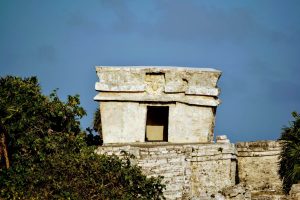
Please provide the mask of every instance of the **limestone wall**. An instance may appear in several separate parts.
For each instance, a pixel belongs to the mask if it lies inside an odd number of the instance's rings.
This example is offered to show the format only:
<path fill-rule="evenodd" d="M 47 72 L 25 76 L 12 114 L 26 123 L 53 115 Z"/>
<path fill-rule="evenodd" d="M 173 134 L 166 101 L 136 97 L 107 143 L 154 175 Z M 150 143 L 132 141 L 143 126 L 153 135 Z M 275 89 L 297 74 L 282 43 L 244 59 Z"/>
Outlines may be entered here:
<path fill-rule="evenodd" d="M 169 107 L 169 115 L 168 138 L 168 142 L 176 143 L 199 142 L 213 141 L 214 118 L 214 108 L 210 107 L 197 106 L 193 106 L 180 103 L 166 104 L 151 104 L 135 102 L 102 102 L 100 105 L 103 137 L 106 144 L 113 143 L 126 143 L 145 142 L 146 119 L 147 105 L 157 105 L 155 106 L 163 105 Z"/>
<path fill-rule="evenodd" d="M 239 181 L 244 183 L 250 188 L 253 197 L 258 196 L 270 196 L 274 195 L 272 199 L 276 199 L 275 196 L 282 195 L 281 188 L 281 182 L 278 175 L 278 157 L 280 153 L 280 144 L 275 141 L 258 141 L 256 142 L 241 142 L 236 144 L 238 155 L 238 173 Z"/>
<path fill-rule="evenodd" d="M 221 143 L 200 143 L 188 144 L 154 143 L 106 145 L 98 148 L 96 153 L 109 155 L 113 154 L 120 155 L 123 150 L 135 156 L 133 162 L 141 167 L 144 173 L 148 176 L 164 176 L 164 182 L 167 186 L 166 190 L 164 193 L 167 199 L 242 199 L 263 200 L 286 200 L 292 197 L 282 195 L 281 182 L 277 173 L 278 169 L 278 157 L 280 153 L 280 144 L 274 141 L 240 142 L 235 145 L 218 141 Z M 294 192 L 293 198 L 296 198 L 298 194 Z"/>
<path fill-rule="evenodd" d="M 236 165 L 236 158 L 234 146 L 231 144 L 222 144 L 224 145 L 216 144 L 202 146 L 201 145 L 193 147 L 194 151 L 191 156 L 191 160 L 192 178 L 191 176 L 192 196 L 195 197 L 213 197 L 217 195 L 219 191 L 220 191 L 224 188 L 235 185 Z"/>
<path fill-rule="evenodd" d="M 177 143 L 200 142 L 204 142 L 213 141 L 213 132 L 215 120 L 214 108 L 212 107 L 196 106 L 188 105 L 180 103 L 176 103 L 174 107 L 170 107 L 169 120 L 169 142 Z"/>
<path fill-rule="evenodd" d="M 108 67 L 103 66 L 95 68 L 100 82 L 96 82 L 95 89 L 100 92 L 93 99 L 100 102 L 100 107 L 102 126 L 103 140 L 104 144 L 121 143 L 131 143 L 151 141 L 167 141 L 173 143 L 192 143 L 213 142 L 213 131 L 215 120 L 215 114 L 216 108 L 220 103 L 218 96 L 220 91 L 217 86 L 217 82 L 221 74 L 218 70 L 206 68 L 154 67 Z M 156 116 L 160 114 L 153 114 L 154 110 L 149 107 L 165 107 L 166 112 L 164 119 Z M 156 121 L 153 125 L 146 123 Z M 150 112 L 152 117 L 147 116 Z M 150 125 L 155 126 L 149 129 Z M 157 131 L 153 131 L 155 127 Z"/>
<path fill-rule="evenodd" d="M 300 184 L 294 184 L 291 189 L 290 192 L 290 200 L 299 200 L 300 198 Z"/>
<path fill-rule="evenodd" d="M 236 154 L 234 145 L 230 144 L 177 144 L 161 143 L 152 144 L 111 145 L 99 147 L 96 153 L 109 155 L 113 154 L 120 155 L 121 150 L 132 154 L 136 157 L 133 161 L 142 168 L 143 172 L 148 176 L 164 176 L 164 182 L 167 186 L 166 190 L 164 193 L 167 199 L 214 199 L 223 188 L 235 185 L 236 163 Z"/>
<path fill-rule="evenodd" d="M 145 133 L 146 111 L 146 107 L 141 105 L 136 102 L 102 102 L 100 105 L 102 128 L 103 137 L 106 143 L 115 143 L 138 142 L 145 142 Z"/>

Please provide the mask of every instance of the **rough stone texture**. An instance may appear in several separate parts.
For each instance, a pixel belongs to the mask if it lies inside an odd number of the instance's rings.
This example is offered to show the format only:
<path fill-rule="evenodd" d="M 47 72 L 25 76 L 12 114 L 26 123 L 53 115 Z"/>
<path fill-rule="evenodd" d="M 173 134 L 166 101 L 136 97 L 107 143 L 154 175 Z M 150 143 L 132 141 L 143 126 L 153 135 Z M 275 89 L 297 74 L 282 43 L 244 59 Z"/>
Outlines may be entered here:
<path fill-rule="evenodd" d="M 236 184 L 238 185 L 230 186 L 228 187 L 223 189 L 221 192 L 222 193 L 224 197 L 223 199 L 226 200 L 251 200 L 251 194 L 250 190 L 245 186 L 247 185 L 241 184 Z"/>
<path fill-rule="evenodd" d="M 293 200 L 299 200 L 300 198 L 300 184 L 294 184 L 291 189 L 290 192 L 290 199 Z"/>
<path fill-rule="evenodd" d="M 230 143 L 230 141 L 227 137 L 226 135 L 218 135 L 220 136 L 216 136 L 216 142 L 219 143 Z"/>
<path fill-rule="evenodd" d="M 100 92 L 94 99 L 100 102 L 100 111 L 101 113 L 103 140 L 105 144 L 114 143 L 140 143 L 145 141 L 147 106 L 165 106 L 169 107 L 168 127 L 168 142 L 179 143 L 212 142 L 216 107 L 220 102 L 217 97 L 219 90 L 216 85 L 221 73 L 220 71 L 207 68 L 202 68 L 138 67 L 97 67 L 96 70 L 100 80 L 95 85 L 96 90 Z"/>
<path fill-rule="evenodd" d="M 239 181 L 246 184 L 252 192 L 252 199 L 280 199 L 282 196 L 282 191 L 281 182 L 278 173 L 278 157 L 280 153 L 280 144 L 275 141 L 259 141 L 255 142 L 241 142 L 236 144 L 237 149 L 238 153 L 238 171 Z"/>
<path fill-rule="evenodd" d="M 227 187 L 235 185 L 236 163 L 236 154 L 234 145 L 230 144 L 183 144 L 177 145 L 166 143 L 165 144 L 161 143 L 149 143 L 145 144 L 139 144 L 109 145 L 100 147 L 95 151 L 100 154 L 106 154 L 111 155 L 113 154 L 120 155 L 123 150 L 135 156 L 133 163 L 139 165 L 147 176 L 164 176 L 164 182 L 167 186 L 164 194 L 167 199 L 216 199 L 218 192 Z"/>
<path fill-rule="evenodd" d="M 213 133 L 216 108 L 219 104 L 217 82 L 221 74 L 218 70 L 203 68 L 135 67 L 97 67 L 96 70 L 100 81 L 96 83 L 95 88 L 100 92 L 94 99 L 100 102 L 100 107 L 104 145 L 95 151 L 100 154 L 115 154 L 121 156 L 121 152 L 125 151 L 135 156 L 134 163 L 140 166 L 147 176 L 164 176 L 164 183 L 168 186 L 164 193 L 167 199 L 181 199 L 202 200 L 206 199 L 231 200 L 249 199 L 258 200 L 276 200 L 299 199 L 300 185 L 294 185 L 289 196 L 283 196 L 281 186 L 281 182 L 277 173 L 278 169 L 278 157 L 280 153 L 280 143 L 273 141 L 241 142 L 233 146 L 224 134 L 215 138 L 217 143 L 213 144 Z M 168 118 L 164 117 L 168 122 L 167 132 L 167 142 L 154 143 L 149 141 L 145 144 L 148 106 L 159 106 L 168 108 Z M 165 131 L 160 124 L 161 130 Z M 148 126 L 158 124 L 148 124 Z M 236 185 L 236 181 L 241 183 Z"/>
<path fill-rule="evenodd" d="M 273 141 L 260 141 L 256 142 L 244 142 L 234 145 L 229 143 L 201 144 L 176 144 L 157 142 L 159 143 L 133 143 L 129 144 L 107 145 L 98 148 L 96 152 L 101 154 L 105 153 L 109 155 L 113 154 L 120 155 L 122 150 L 126 151 L 136 156 L 133 162 L 141 167 L 144 173 L 149 176 L 156 176 L 161 175 L 165 177 L 164 182 L 167 186 L 165 193 L 166 199 L 221 200 L 236 200 L 241 199 L 264 200 L 278 200 L 299 199 L 299 185 L 294 185 L 289 196 L 283 195 L 281 188 L 281 182 L 277 174 L 278 166 L 278 157 L 280 150 L 280 143 Z M 225 136 L 219 136 L 218 140 L 227 140 Z M 237 180 L 240 184 L 235 185 Z M 249 191 L 251 191 L 251 199 L 250 196 Z"/>
<path fill-rule="evenodd" d="M 101 82 L 96 83 L 96 90 L 101 91 L 114 92 L 147 92 L 148 95 L 159 93 L 183 93 L 193 95 L 216 96 L 219 94 L 219 89 L 215 87 L 221 74 L 221 72 L 217 70 L 208 68 L 197 68 L 175 67 L 106 67 L 102 66 L 96 68 L 97 73 Z M 113 96 L 111 100 L 115 100 Z M 215 102 L 217 105 L 218 101 Z"/>

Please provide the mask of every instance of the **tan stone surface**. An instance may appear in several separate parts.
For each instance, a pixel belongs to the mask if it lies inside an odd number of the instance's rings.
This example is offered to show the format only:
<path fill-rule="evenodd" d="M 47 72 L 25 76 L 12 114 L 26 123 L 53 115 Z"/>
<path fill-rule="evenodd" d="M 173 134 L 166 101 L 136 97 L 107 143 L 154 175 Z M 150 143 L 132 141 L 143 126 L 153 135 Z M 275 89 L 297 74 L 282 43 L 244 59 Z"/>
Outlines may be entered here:
<path fill-rule="evenodd" d="M 166 143 L 160 145 L 156 143 L 121 145 L 108 145 L 100 147 L 95 151 L 100 154 L 105 153 L 109 155 L 115 154 L 120 156 L 123 149 L 137 158 L 132 161 L 140 166 L 145 174 L 148 176 L 164 176 L 164 183 L 168 186 L 164 192 L 167 199 L 215 199 L 214 197 L 225 187 L 231 186 L 235 184 L 235 180 L 236 158 L 234 145 L 230 144 L 190 144 L 174 145 Z"/>
<path fill-rule="evenodd" d="M 234 145 L 229 143 L 201 144 L 187 144 L 153 143 L 106 145 L 97 149 L 97 153 L 103 153 L 120 155 L 120 151 L 124 150 L 136 156 L 136 158 L 133 162 L 141 166 L 144 173 L 149 176 L 156 176 L 161 175 L 165 177 L 163 182 L 167 185 L 167 189 L 164 193 L 168 199 L 220 200 L 249 199 L 249 190 L 251 193 L 251 200 L 280 200 L 297 199 L 299 194 L 299 186 L 293 186 L 290 197 L 283 195 L 281 191 L 281 182 L 277 174 L 277 169 L 278 155 L 280 151 L 280 144 L 274 141 L 259 141 L 255 142 L 244 142 Z M 226 139 L 224 135 L 218 139 Z M 237 180 L 241 183 L 235 186 Z"/>
<path fill-rule="evenodd" d="M 246 185 L 242 184 L 236 184 L 238 185 L 231 186 L 224 188 L 221 192 L 224 196 L 224 200 L 251 200 L 251 193 L 249 189 L 248 189 Z"/>
<path fill-rule="evenodd" d="M 299 200 L 300 198 L 300 184 L 296 184 L 292 185 L 290 192 L 290 199 L 293 200 Z"/>
<path fill-rule="evenodd" d="M 164 126 L 157 126 L 151 125 L 147 125 L 146 129 L 146 133 L 148 140 L 154 141 L 161 140 L 162 142 L 163 138 L 163 132 Z"/>
<path fill-rule="evenodd" d="M 253 196 L 263 196 L 265 192 L 269 195 L 278 195 L 282 194 L 281 183 L 278 173 L 278 157 L 280 153 L 280 143 L 273 141 L 258 141 L 256 142 L 245 142 L 237 143 L 236 145 L 238 153 L 238 173 L 240 182 L 244 183 L 249 187 L 253 194 Z"/>

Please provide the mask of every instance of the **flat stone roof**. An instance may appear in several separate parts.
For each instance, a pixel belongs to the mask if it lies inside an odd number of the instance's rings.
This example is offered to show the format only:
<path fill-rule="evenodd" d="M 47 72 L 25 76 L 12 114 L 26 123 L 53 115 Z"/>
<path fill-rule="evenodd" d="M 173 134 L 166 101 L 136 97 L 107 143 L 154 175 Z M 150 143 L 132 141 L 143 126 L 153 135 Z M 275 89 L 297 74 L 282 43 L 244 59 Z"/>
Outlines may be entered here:
<path fill-rule="evenodd" d="M 194 67 L 176 66 L 96 66 L 96 71 L 116 71 L 120 70 L 131 71 L 131 70 L 154 71 L 158 70 L 159 71 L 182 71 L 201 72 L 212 72 L 221 73 L 221 71 L 213 68 L 201 67 Z"/>
<path fill-rule="evenodd" d="M 100 92 L 94 99 L 97 101 L 124 101 L 147 102 L 178 102 L 195 105 L 211 106 L 215 106 L 219 105 L 220 101 L 217 97 L 219 95 L 220 91 L 217 85 L 218 80 L 221 75 L 221 71 L 211 68 L 180 67 L 166 66 L 97 66 L 96 71 L 100 81 L 95 83 L 95 89 Z"/>

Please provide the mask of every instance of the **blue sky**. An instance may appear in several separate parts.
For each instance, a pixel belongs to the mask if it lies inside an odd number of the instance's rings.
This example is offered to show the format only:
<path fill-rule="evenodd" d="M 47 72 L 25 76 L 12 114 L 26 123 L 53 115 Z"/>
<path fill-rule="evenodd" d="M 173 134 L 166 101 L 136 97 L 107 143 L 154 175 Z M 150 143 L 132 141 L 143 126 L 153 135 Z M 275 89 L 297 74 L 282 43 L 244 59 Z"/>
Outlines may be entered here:
<path fill-rule="evenodd" d="M 83 128 L 91 125 L 92 115 L 97 106 L 93 99 L 96 94 L 94 84 L 97 80 L 94 65 L 166 65 L 216 68 L 224 72 L 218 84 L 222 92 L 220 96 L 222 103 L 218 108 L 215 135 L 226 134 L 233 141 L 248 141 L 278 138 L 282 127 L 292 119 L 290 114 L 293 110 L 300 112 L 300 1 L 252 0 L 246 1 L 188 1 L 175 0 L 163 1 L 130 0 L 126 1 L 110 0 L 105 1 L 97 0 L 84 1 L 74 0 L 47 1 L 37 0 L 0 0 L 0 75 L 37 76 L 45 94 L 49 94 L 54 88 L 59 88 L 59 95 L 64 100 L 68 94 L 80 94 L 82 106 L 87 110 L 88 114 L 82 121 Z"/>

